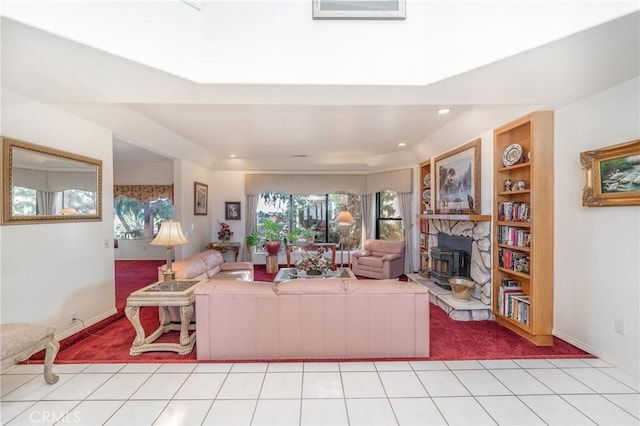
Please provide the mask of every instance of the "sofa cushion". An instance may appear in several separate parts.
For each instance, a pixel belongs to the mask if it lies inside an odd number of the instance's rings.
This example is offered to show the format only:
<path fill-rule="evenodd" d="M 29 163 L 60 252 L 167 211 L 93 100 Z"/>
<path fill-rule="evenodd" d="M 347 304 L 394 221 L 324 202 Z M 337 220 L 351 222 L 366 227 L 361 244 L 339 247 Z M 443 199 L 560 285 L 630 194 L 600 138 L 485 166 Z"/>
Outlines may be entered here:
<path fill-rule="evenodd" d="M 383 261 L 381 257 L 369 256 L 367 257 L 363 257 L 359 258 L 358 262 L 360 266 L 364 265 L 378 268 L 382 268 L 383 266 Z"/>
<path fill-rule="evenodd" d="M 251 270 L 221 270 L 211 278 L 218 280 L 224 280 L 245 281 L 252 281 L 253 275 Z"/>
<path fill-rule="evenodd" d="M 200 258 L 201 258 L 205 265 L 207 270 L 211 270 L 220 265 L 224 262 L 222 255 L 219 251 L 213 250 L 209 250 L 199 253 Z"/>
<path fill-rule="evenodd" d="M 194 292 L 197 295 L 213 294 L 248 295 L 274 295 L 272 287 L 269 283 L 246 282 L 240 281 L 210 280 L 205 283 L 198 285 Z"/>
<path fill-rule="evenodd" d="M 207 269 L 205 264 L 199 256 L 195 255 L 185 259 L 177 261 L 172 263 L 172 268 L 175 272 L 175 279 L 198 279 L 207 278 Z M 165 270 L 166 266 L 162 269 Z"/>
<path fill-rule="evenodd" d="M 397 254 L 404 254 L 404 242 L 396 241 L 383 240 L 367 239 L 364 245 L 364 249 L 369 251 L 375 256 L 383 256 L 390 253 Z"/>
<path fill-rule="evenodd" d="M 278 295 L 294 295 L 311 294 L 315 295 L 330 294 L 344 294 L 346 290 L 345 284 L 343 280 L 335 278 L 323 279 L 325 278 L 318 278 L 316 279 L 298 279 L 283 281 L 274 286 L 275 290 Z"/>
<path fill-rule="evenodd" d="M 418 284 L 409 282 L 405 282 L 394 280 L 386 279 L 384 280 L 351 280 L 346 283 L 347 289 L 347 294 L 405 294 L 428 293 L 428 287 Z"/>

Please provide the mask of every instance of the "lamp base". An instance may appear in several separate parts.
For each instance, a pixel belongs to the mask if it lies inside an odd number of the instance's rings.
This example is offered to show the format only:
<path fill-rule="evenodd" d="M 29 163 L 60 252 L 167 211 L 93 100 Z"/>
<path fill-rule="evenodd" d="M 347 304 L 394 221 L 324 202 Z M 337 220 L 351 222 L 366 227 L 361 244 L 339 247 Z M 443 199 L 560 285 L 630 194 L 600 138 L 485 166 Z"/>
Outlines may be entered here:
<path fill-rule="evenodd" d="M 175 272 L 173 271 L 164 271 L 163 274 L 164 278 L 164 282 L 168 282 L 176 280 L 175 279 Z"/>

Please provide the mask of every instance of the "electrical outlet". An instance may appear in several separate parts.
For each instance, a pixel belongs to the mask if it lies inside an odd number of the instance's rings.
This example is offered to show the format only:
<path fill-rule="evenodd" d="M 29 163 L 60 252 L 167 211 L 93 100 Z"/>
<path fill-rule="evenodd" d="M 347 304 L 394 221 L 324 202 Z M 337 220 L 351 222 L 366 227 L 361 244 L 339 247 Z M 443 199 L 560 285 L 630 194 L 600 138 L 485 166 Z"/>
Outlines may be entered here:
<path fill-rule="evenodd" d="M 622 319 L 616 317 L 614 321 L 615 327 L 616 334 L 617 333 L 621 335 L 625 335 L 626 334 L 626 330 L 625 323 Z"/>
<path fill-rule="evenodd" d="M 74 322 L 76 319 L 77 318 L 76 313 L 77 312 L 73 311 L 71 312 L 70 313 L 70 323 L 74 323 Z"/>

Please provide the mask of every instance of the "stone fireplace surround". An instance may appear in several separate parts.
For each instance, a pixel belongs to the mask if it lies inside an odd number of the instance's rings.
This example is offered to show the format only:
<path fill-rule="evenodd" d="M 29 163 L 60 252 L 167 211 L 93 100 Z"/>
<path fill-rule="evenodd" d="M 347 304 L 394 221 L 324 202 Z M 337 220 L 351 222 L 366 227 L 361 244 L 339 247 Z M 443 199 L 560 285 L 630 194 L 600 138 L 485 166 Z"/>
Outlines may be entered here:
<path fill-rule="evenodd" d="M 429 234 L 429 247 L 434 247 L 438 245 L 438 234 L 443 233 L 454 236 L 472 237 L 472 247 L 470 271 L 471 278 L 477 285 L 471 297 L 490 307 L 492 286 L 491 285 L 491 230 L 489 221 L 456 220 L 446 219 L 430 219 Z"/>

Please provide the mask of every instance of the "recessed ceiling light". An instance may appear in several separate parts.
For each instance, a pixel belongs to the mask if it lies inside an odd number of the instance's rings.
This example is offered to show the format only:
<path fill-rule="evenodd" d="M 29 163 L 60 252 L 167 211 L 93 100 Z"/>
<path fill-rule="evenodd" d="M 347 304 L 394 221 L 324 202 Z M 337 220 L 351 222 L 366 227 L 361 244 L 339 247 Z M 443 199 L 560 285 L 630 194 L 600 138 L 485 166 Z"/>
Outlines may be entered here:
<path fill-rule="evenodd" d="M 403 147 L 407 146 L 407 143 L 405 142 L 400 142 L 399 144 L 398 142 L 398 147 Z"/>
<path fill-rule="evenodd" d="M 229 158 L 236 158 L 236 155 L 234 154 L 229 154 Z"/>
<path fill-rule="evenodd" d="M 447 114 L 452 110 L 449 108 L 443 107 L 445 108 L 441 108 L 436 112 L 441 115 Z"/>

